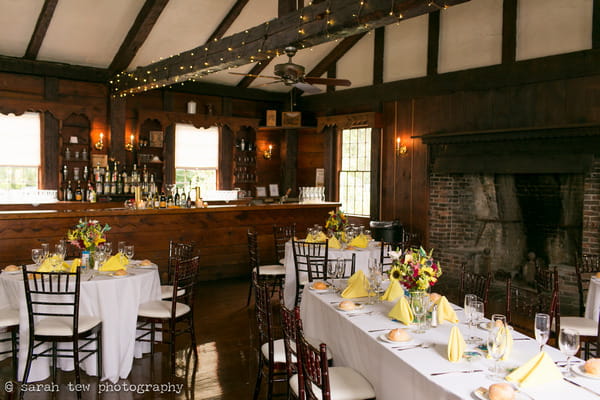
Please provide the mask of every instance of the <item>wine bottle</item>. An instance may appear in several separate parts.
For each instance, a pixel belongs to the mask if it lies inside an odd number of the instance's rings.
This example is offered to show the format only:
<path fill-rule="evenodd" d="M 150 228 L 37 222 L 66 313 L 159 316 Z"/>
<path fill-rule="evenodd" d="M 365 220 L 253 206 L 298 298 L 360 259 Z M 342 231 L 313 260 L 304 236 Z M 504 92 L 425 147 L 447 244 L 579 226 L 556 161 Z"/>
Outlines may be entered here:
<path fill-rule="evenodd" d="M 75 190 L 75 201 L 82 201 L 82 193 L 80 181 L 78 180 L 77 182 L 77 186 Z"/>
<path fill-rule="evenodd" d="M 73 199 L 73 193 L 71 184 L 71 180 L 70 182 L 69 180 L 66 192 L 65 200 L 68 201 L 72 201 Z"/>
<path fill-rule="evenodd" d="M 187 196 L 186 203 L 186 208 L 191 208 L 192 203 L 190 193 L 189 191 Z"/>
<path fill-rule="evenodd" d="M 180 201 L 180 197 L 177 186 L 176 188 L 176 192 L 174 198 L 174 203 L 175 207 L 180 207 L 181 205 Z"/>
<path fill-rule="evenodd" d="M 162 208 L 166 208 L 167 206 L 166 197 L 164 192 L 161 192 L 160 198 L 160 202 L 159 207 Z"/>

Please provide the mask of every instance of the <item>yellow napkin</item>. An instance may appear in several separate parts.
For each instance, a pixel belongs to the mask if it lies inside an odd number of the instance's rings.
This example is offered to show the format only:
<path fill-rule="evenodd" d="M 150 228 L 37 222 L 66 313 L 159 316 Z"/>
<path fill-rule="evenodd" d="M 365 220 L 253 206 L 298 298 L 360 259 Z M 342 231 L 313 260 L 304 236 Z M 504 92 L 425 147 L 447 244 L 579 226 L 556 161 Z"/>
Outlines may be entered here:
<path fill-rule="evenodd" d="M 466 345 L 461 333 L 457 326 L 453 326 L 451 330 L 449 339 L 448 343 L 447 354 L 448 360 L 451 362 L 456 362 L 460 361 L 463 355 Z"/>
<path fill-rule="evenodd" d="M 381 297 L 381 300 L 388 301 L 393 301 L 404 295 L 404 291 L 403 289 L 397 280 L 393 279 L 392 279 L 388 287 L 384 293 Z"/>
<path fill-rule="evenodd" d="M 341 247 L 341 245 L 338 239 L 334 236 L 333 235 L 330 239 L 329 237 L 328 246 L 330 248 L 340 249 Z"/>
<path fill-rule="evenodd" d="M 368 245 L 368 240 L 364 234 L 361 234 L 356 237 L 352 239 L 349 245 L 352 246 L 360 248 L 366 248 Z"/>
<path fill-rule="evenodd" d="M 70 268 L 70 272 L 72 273 L 76 272 L 78 267 L 80 266 L 81 262 L 82 261 L 78 258 L 74 258 L 72 262 Z"/>
<path fill-rule="evenodd" d="M 55 265 L 57 265 L 58 261 L 58 257 L 56 256 L 52 256 L 46 258 L 39 267 L 38 266 L 37 272 L 52 272 L 56 271 Z"/>
<path fill-rule="evenodd" d="M 121 269 L 125 269 L 125 268 L 129 261 L 127 257 L 120 253 L 118 253 L 108 259 L 99 269 L 101 271 L 115 271 Z"/>
<path fill-rule="evenodd" d="M 522 387 L 533 385 L 538 385 L 561 379 L 562 379 L 562 375 L 560 371 L 546 352 L 541 352 L 508 375 L 505 379 L 518 384 Z"/>
<path fill-rule="evenodd" d="M 445 320 L 454 323 L 458 323 L 459 321 L 455 312 L 450 305 L 446 297 L 445 296 L 441 296 L 437 303 L 438 307 L 437 311 L 438 323 L 439 324 L 443 323 Z"/>
<path fill-rule="evenodd" d="M 318 235 L 308 234 L 305 240 L 305 242 L 312 243 L 325 242 L 327 239 L 326 235 L 325 235 L 322 231 L 317 234 Z"/>
<path fill-rule="evenodd" d="M 505 352 L 501 359 L 501 360 L 505 361 L 509 358 L 512 351 L 513 345 L 512 329 L 510 329 L 504 328 L 507 329 L 507 340 Z M 488 354 L 486 357 L 489 359 L 492 357 Z"/>
<path fill-rule="evenodd" d="M 342 298 L 350 298 L 365 297 L 369 295 L 365 287 L 364 280 L 365 282 L 366 278 L 362 270 L 359 270 L 352 275 L 348 280 L 348 284 L 346 288 L 342 293 Z"/>
<path fill-rule="evenodd" d="M 402 296 L 389 313 L 388 316 L 401 322 L 406 325 L 410 325 L 413 321 L 414 317 L 412 310 L 408 301 L 405 296 Z"/>

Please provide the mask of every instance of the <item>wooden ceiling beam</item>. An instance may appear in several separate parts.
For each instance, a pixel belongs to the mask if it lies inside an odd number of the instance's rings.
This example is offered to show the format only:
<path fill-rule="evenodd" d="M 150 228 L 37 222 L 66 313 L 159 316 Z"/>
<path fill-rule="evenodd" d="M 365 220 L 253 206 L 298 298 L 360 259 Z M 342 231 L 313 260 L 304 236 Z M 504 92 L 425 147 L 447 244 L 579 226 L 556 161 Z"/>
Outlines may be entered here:
<path fill-rule="evenodd" d="M 237 0 L 228 13 L 206 42 L 208 43 L 215 40 L 221 39 L 223 36 L 240 14 L 244 7 L 245 7 L 249 0 Z"/>
<path fill-rule="evenodd" d="M 25 59 L 34 60 L 36 59 L 50 23 L 52 19 L 58 0 L 45 0 L 34 29 L 24 56 Z"/>
<path fill-rule="evenodd" d="M 114 95 L 125 95 L 149 90 L 200 78 L 201 76 L 253 62 L 273 58 L 282 52 L 286 46 L 294 46 L 300 48 L 310 47 L 336 39 L 340 39 L 393 23 L 397 23 L 399 14 L 404 18 L 411 18 L 437 10 L 442 6 L 431 0 L 397 0 L 390 5 L 390 0 L 372 0 L 361 2 L 350 2 L 346 0 L 332 0 L 325 3 L 320 3 L 311 5 L 255 27 L 181 53 L 155 63 L 139 68 L 132 72 L 125 72 L 118 74 L 111 81 Z M 444 0 L 444 6 L 450 6 L 466 2 L 471 0 Z"/>
<path fill-rule="evenodd" d="M 256 75 L 260 75 L 269 64 L 271 60 L 262 60 L 264 61 L 257 62 L 254 66 L 248 73 L 248 75 L 243 78 L 237 85 L 238 88 L 248 88 L 249 86 L 257 77 Z"/>
<path fill-rule="evenodd" d="M 359 41 L 365 36 L 367 32 L 363 32 L 358 34 L 344 38 L 341 42 L 314 67 L 306 76 L 313 77 L 319 77 L 326 73 L 333 66 Z"/>
<path fill-rule="evenodd" d="M 110 75 L 107 69 L 81 66 L 63 63 L 32 60 L 27 60 L 23 58 L 10 57 L 6 56 L 0 56 L 0 72 L 25 74 L 46 77 L 54 77 L 64 79 L 68 79 L 107 84 L 105 83 L 110 79 Z"/>
<path fill-rule="evenodd" d="M 127 68 L 147 38 L 154 26 L 157 20 L 169 1 L 170 0 L 146 0 L 135 20 L 128 33 L 114 57 L 109 67 L 111 75 Z"/>

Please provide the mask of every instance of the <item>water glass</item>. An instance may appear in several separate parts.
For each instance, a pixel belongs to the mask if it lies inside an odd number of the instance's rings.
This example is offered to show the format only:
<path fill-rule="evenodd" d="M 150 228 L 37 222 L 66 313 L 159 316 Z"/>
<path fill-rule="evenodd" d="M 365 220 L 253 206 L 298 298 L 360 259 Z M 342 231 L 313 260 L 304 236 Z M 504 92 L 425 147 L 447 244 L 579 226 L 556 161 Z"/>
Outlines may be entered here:
<path fill-rule="evenodd" d="M 493 327 L 497 325 L 497 322 L 495 321 L 501 321 L 502 324 L 500 325 L 504 326 L 508 326 L 506 316 L 502 314 L 492 314 L 491 319 L 491 327 Z"/>
<path fill-rule="evenodd" d="M 130 260 L 132 260 L 134 256 L 134 245 L 126 245 L 125 248 L 125 256 Z"/>
<path fill-rule="evenodd" d="M 411 295 L 411 307 L 414 314 L 417 320 L 417 329 L 414 333 L 425 333 L 422 322 L 425 315 L 429 307 L 429 294 L 425 292 L 412 292 Z"/>
<path fill-rule="evenodd" d="M 43 259 L 43 249 L 39 248 L 34 248 L 36 249 L 32 249 L 32 259 L 36 266 L 38 267 L 40 266 Z"/>
<path fill-rule="evenodd" d="M 483 317 L 484 313 L 484 305 L 482 301 L 476 300 L 475 301 L 471 301 L 470 306 L 470 317 L 469 330 L 471 334 L 469 338 L 466 341 L 466 343 L 471 344 L 479 344 L 482 340 L 481 338 L 473 335 L 473 326 Z"/>
<path fill-rule="evenodd" d="M 66 247 L 63 243 L 59 243 L 55 245 L 55 253 L 61 261 L 64 261 L 66 254 Z"/>
<path fill-rule="evenodd" d="M 118 244 L 118 252 L 122 254 L 124 254 L 125 250 L 126 242 L 124 241 L 119 241 Z"/>
<path fill-rule="evenodd" d="M 570 359 L 578 352 L 580 344 L 580 339 L 579 334 L 576 330 L 565 328 L 561 328 L 559 335 L 559 347 L 562 353 L 564 353 L 567 357 L 566 369 L 565 374 L 566 377 L 573 377 L 573 373 L 570 367 Z"/>
<path fill-rule="evenodd" d="M 49 243 L 42 243 L 41 246 L 43 254 L 43 257 L 44 259 L 48 257 L 50 252 L 50 247 Z"/>
<path fill-rule="evenodd" d="M 550 332 L 550 315 L 542 313 L 537 313 L 535 316 L 535 322 L 534 326 L 535 332 L 535 338 L 540 347 L 540 353 L 543 349 L 544 344 L 548 341 Z"/>
<path fill-rule="evenodd" d="M 337 292 L 337 287 L 336 289 L 334 278 L 336 277 L 337 265 L 337 260 L 335 263 L 331 260 L 329 260 L 327 265 L 327 269 L 328 279 L 330 280 L 332 288 L 334 289 L 334 292 Z"/>
<path fill-rule="evenodd" d="M 373 297 L 372 299 L 373 290 L 370 277 L 371 277 L 370 274 L 366 274 L 365 277 L 363 281 L 364 288 L 366 291 L 368 295 L 367 299 L 367 304 L 371 305 L 372 303 L 373 305 Z"/>
<path fill-rule="evenodd" d="M 110 242 L 104 242 L 102 247 L 103 251 L 106 255 L 108 258 L 112 253 L 112 243 Z"/>
<path fill-rule="evenodd" d="M 490 331 L 487 338 L 487 350 L 489 355 L 494 361 L 493 367 L 490 372 L 492 378 L 499 378 L 500 373 L 498 368 L 499 360 L 503 357 L 506 350 L 508 341 L 507 330 L 505 326 L 498 327 L 494 326 Z"/>

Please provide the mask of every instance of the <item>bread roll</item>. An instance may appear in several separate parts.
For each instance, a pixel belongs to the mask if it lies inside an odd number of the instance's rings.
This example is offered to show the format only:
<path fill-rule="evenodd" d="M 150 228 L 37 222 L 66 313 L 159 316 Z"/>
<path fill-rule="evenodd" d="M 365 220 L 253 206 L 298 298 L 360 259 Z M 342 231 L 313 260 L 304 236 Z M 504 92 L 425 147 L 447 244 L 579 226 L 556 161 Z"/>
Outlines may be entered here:
<path fill-rule="evenodd" d="M 14 265 L 9 265 L 4 268 L 4 271 L 8 272 L 12 272 L 17 271 L 20 269 L 18 266 Z"/>
<path fill-rule="evenodd" d="M 600 358 L 592 358 L 588 360 L 587 360 L 584 365 L 584 371 L 589 374 L 596 376 L 600 376 Z"/>
<path fill-rule="evenodd" d="M 411 340 L 411 336 L 409 335 L 405 329 L 399 328 L 397 328 L 390 331 L 387 336 L 389 340 L 400 342 L 410 341 Z"/>
<path fill-rule="evenodd" d="M 345 300 L 341 302 L 340 301 L 339 307 L 340 309 L 348 311 L 353 310 L 356 308 L 356 304 L 353 301 L 349 300 Z"/>
<path fill-rule="evenodd" d="M 596 278 L 600 278 L 600 272 L 597 272 L 595 275 Z"/>
<path fill-rule="evenodd" d="M 150 260 L 146 259 L 145 259 L 140 262 L 140 265 L 145 266 L 152 265 L 152 262 Z"/>
<path fill-rule="evenodd" d="M 328 285 L 326 283 L 319 281 L 313 283 L 312 288 L 318 290 L 323 290 L 328 289 Z"/>
<path fill-rule="evenodd" d="M 123 276 L 127 275 L 127 271 L 124 269 L 120 269 L 114 272 L 115 277 L 116 276 Z"/>
<path fill-rule="evenodd" d="M 490 400 L 510 400 L 515 399 L 515 390 L 510 384 L 506 383 L 496 383 L 489 386 L 488 396 Z"/>
<path fill-rule="evenodd" d="M 430 296 L 430 302 L 433 303 L 437 303 L 441 297 L 442 296 L 438 293 L 431 293 Z"/>

